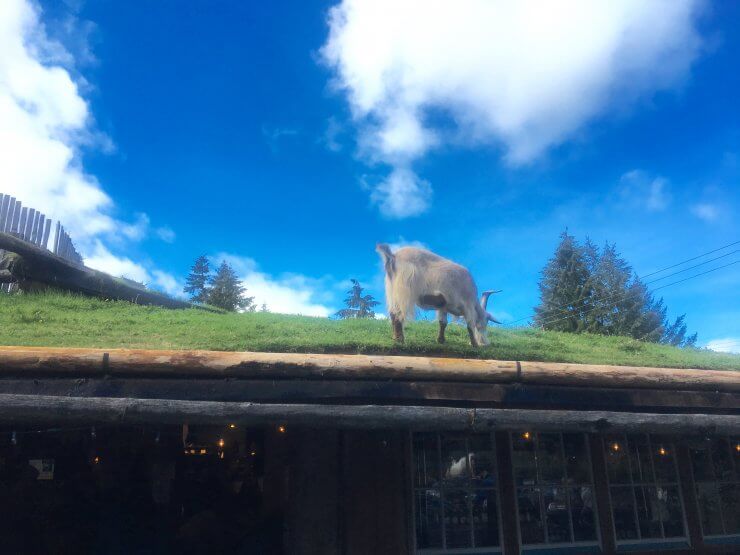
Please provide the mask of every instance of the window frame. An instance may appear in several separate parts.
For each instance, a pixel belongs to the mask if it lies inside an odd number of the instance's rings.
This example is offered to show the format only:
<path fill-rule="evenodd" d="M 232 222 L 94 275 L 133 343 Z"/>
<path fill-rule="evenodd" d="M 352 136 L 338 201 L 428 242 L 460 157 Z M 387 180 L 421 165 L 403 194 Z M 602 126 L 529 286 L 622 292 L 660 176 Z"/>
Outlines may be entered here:
<path fill-rule="evenodd" d="M 630 434 L 624 433 L 602 434 L 601 439 L 605 468 L 609 510 L 611 519 L 615 545 L 617 551 L 625 551 L 634 546 L 648 546 L 658 550 L 668 550 L 690 545 L 690 541 L 685 499 L 683 495 L 678 464 L 678 453 L 675 440 L 671 438 L 663 443 L 669 445 L 671 450 L 676 482 L 664 482 L 658 480 L 653 457 L 653 440 L 654 434 L 646 433 Z M 660 486 L 676 488 L 680 502 L 684 535 L 680 537 L 665 538 L 664 522 L 660 519 L 661 538 L 642 538 L 635 490 L 636 486 L 657 488 Z M 625 482 L 612 483 L 609 474 L 607 436 L 620 435 L 625 446 L 629 446 L 628 435 L 638 435 L 646 437 L 650 453 L 650 461 L 654 482 L 645 481 L 635 482 L 633 475 L 631 455 L 627 452 L 627 459 L 629 478 L 629 483 Z M 612 487 L 628 487 L 631 493 L 635 527 L 638 537 L 634 539 L 618 539 L 616 523 L 614 517 L 614 506 L 612 498 Z"/>
<path fill-rule="evenodd" d="M 408 436 L 410 457 L 409 472 L 409 481 L 411 498 L 410 527 L 412 543 L 412 554 L 427 555 L 500 554 L 503 550 L 504 535 L 502 519 L 501 488 L 499 481 L 497 445 L 494 432 L 475 433 L 447 431 L 417 432 L 411 431 Z M 486 436 L 490 442 L 493 466 L 492 471 L 496 478 L 496 486 L 488 488 L 473 488 L 469 479 L 467 488 L 451 487 L 445 487 L 440 483 L 438 488 L 416 487 L 414 474 L 416 466 L 414 444 L 414 436 L 418 434 L 432 434 L 436 437 L 438 462 L 441 473 L 441 448 L 442 436 L 445 434 L 466 440 L 467 451 L 469 456 L 469 438 L 474 435 Z M 494 491 L 497 505 L 498 545 L 494 546 L 446 548 L 446 529 L 444 519 L 444 490 L 458 490 L 463 489 L 468 492 L 477 491 Z M 416 492 L 426 490 L 438 490 L 440 494 L 442 525 L 441 529 L 442 547 L 422 548 L 417 547 L 416 512 Z M 471 518 L 471 543 L 475 543 L 472 522 L 472 509 L 469 504 L 468 513 Z"/>
<path fill-rule="evenodd" d="M 587 459 L 587 464 L 591 481 L 590 484 L 576 483 L 557 486 L 566 490 L 566 494 L 569 528 L 571 537 L 575 538 L 572 517 L 570 496 L 567 492 L 568 489 L 585 485 L 591 488 L 594 501 L 593 514 L 596 539 L 592 540 L 567 542 L 547 542 L 548 535 L 546 519 L 544 509 L 544 494 L 539 492 L 540 509 L 542 517 L 545 542 L 523 544 L 522 539 L 519 512 L 519 496 L 518 491 L 524 487 L 517 485 L 515 476 L 513 434 L 523 434 L 526 430 L 507 432 L 511 457 L 511 466 L 513 483 L 514 499 L 516 510 L 514 517 L 516 521 L 517 538 L 521 553 L 532 549 L 540 551 L 550 549 L 557 551 L 565 550 L 569 548 L 583 548 L 594 547 L 601 548 L 602 544 L 594 471 L 591 454 L 589 433 L 561 431 L 551 432 L 530 431 L 534 436 L 536 454 L 540 433 L 553 433 L 559 435 L 561 452 L 566 480 L 567 480 L 567 467 L 563 433 L 575 433 L 584 437 Z M 536 484 L 530 488 L 541 490 L 552 485 L 540 481 L 540 467 L 535 463 L 536 477 Z"/>
<path fill-rule="evenodd" d="M 710 543 L 724 543 L 733 544 L 740 543 L 740 532 L 727 532 L 720 534 L 705 534 L 703 522 L 703 518 L 699 496 L 699 483 L 710 484 L 718 488 L 722 484 L 730 484 L 740 488 L 740 469 L 732 453 L 732 445 L 740 445 L 740 437 L 735 438 L 728 435 L 722 435 L 706 439 L 725 439 L 727 442 L 727 447 L 730 452 L 730 458 L 734 471 L 735 479 L 731 481 L 718 480 L 715 474 L 715 479 L 711 480 L 697 480 L 694 466 L 691 446 L 689 446 L 689 460 L 690 465 L 700 531 L 703 539 Z M 725 522 L 724 510 L 721 501 L 719 507 L 721 521 L 723 530 L 727 530 Z"/>

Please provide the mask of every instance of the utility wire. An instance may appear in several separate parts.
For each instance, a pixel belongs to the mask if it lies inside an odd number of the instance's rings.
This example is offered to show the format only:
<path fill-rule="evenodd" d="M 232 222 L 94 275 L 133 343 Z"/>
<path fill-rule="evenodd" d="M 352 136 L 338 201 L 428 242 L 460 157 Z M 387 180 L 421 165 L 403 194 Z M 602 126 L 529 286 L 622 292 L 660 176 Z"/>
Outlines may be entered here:
<path fill-rule="evenodd" d="M 720 247 L 693 257 L 671 265 L 642 276 L 643 279 L 663 272 L 670 269 L 680 266 L 684 264 L 735 245 L 740 244 L 740 240 L 738 240 Z M 656 279 L 643 283 L 646 285 L 656 282 L 700 266 L 730 255 L 739 252 L 740 250 L 736 250 L 731 252 L 693 266 Z M 527 316 L 508 322 L 504 327 L 509 327 L 518 322 L 530 319 L 537 314 L 533 313 Z M 553 310 L 559 310 L 570 306 L 570 302 L 554 308 Z M 580 304 L 590 299 L 586 298 L 578 301 L 576 304 Z"/>

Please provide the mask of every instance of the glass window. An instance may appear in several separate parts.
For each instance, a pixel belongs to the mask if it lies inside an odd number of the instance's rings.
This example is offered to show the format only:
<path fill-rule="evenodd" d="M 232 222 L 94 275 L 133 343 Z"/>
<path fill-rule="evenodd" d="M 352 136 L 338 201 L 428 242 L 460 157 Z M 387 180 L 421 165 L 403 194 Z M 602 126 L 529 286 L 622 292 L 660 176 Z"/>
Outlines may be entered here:
<path fill-rule="evenodd" d="M 451 552 L 481 548 L 498 548 L 500 544 L 497 484 L 493 438 L 488 434 L 469 435 L 438 433 L 418 433 L 413 436 L 414 499 L 416 546 L 418 551 Z"/>
<path fill-rule="evenodd" d="M 517 515 L 522 546 L 541 544 L 569 544 L 581 542 L 597 543 L 597 530 L 592 474 L 587 441 L 584 434 L 568 433 L 542 433 L 525 431 L 511 434 L 513 471 L 516 489 Z"/>
<path fill-rule="evenodd" d="M 703 536 L 718 536 L 740 534 L 740 438 L 710 438 L 690 446 L 690 452 Z"/>
<path fill-rule="evenodd" d="M 678 483 L 678 475 L 673 444 L 659 437 L 640 434 L 627 435 L 615 435 L 604 436 L 604 442 L 612 515 L 617 543 L 685 538 L 684 511 Z"/>

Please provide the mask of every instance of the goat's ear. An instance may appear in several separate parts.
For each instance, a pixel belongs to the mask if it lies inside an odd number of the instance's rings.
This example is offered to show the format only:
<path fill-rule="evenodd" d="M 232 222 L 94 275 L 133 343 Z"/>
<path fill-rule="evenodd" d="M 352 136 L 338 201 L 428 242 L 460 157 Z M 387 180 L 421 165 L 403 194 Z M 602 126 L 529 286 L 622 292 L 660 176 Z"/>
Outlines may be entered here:
<path fill-rule="evenodd" d="M 486 310 L 489 297 L 493 294 L 495 294 L 500 292 L 503 290 L 489 290 L 482 292 L 482 293 L 480 302 L 483 309 Z"/>
<path fill-rule="evenodd" d="M 494 318 L 491 314 L 487 312 L 487 319 L 492 322 L 497 324 L 501 324 L 503 323 Z"/>

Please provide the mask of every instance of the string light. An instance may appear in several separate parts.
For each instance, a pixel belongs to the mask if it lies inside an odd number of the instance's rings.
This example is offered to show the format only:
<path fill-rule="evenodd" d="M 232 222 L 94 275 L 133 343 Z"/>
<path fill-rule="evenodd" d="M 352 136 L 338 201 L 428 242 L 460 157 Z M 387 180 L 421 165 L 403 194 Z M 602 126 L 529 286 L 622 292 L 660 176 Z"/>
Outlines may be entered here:
<path fill-rule="evenodd" d="M 235 429 L 236 428 L 236 424 L 231 423 L 228 427 L 231 429 Z"/>
<path fill-rule="evenodd" d="M 225 444 L 225 442 L 223 438 L 220 438 L 218 441 L 218 446 L 221 448 L 223 448 Z"/>
<path fill-rule="evenodd" d="M 282 425 L 278 426 L 278 432 L 281 433 L 285 433 L 286 431 L 286 427 Z"/>
<path fill-rule="evenodd" d="M 665 448 L 661 446 L 658 451 L 661 456 L 665 456 L 667 453 L 666 449 Z"/>
<path fill-rule="evenodd" d="M 99 456 L 96 455 L 93 459 L 93 463 L 95 464 L 99 464 L 101 460 Z"/>
<path fill-rule="evenodd" d="M 740 452 L 740 443 L 739 443 L 735 445 L 735 450 L 738 452 Z"/>
<path fill-rule="evenodd" d="M 531 437 L 531 433 L 527 431 L 522 434 L 522 438 L 525 440 L 529 440 Z"/>
<path fill-rule="evenodd" d="M 620 447 L 619 443 L 616 443 L 616 442 L 612 444 L 612 450 L 616 452 L 620 450 L 621 447 Z"/>
<path fill-rule="evenodd" d="M 256 456 L 256 451 L 251 451 L 251 456 L 254 457 Z"/>

